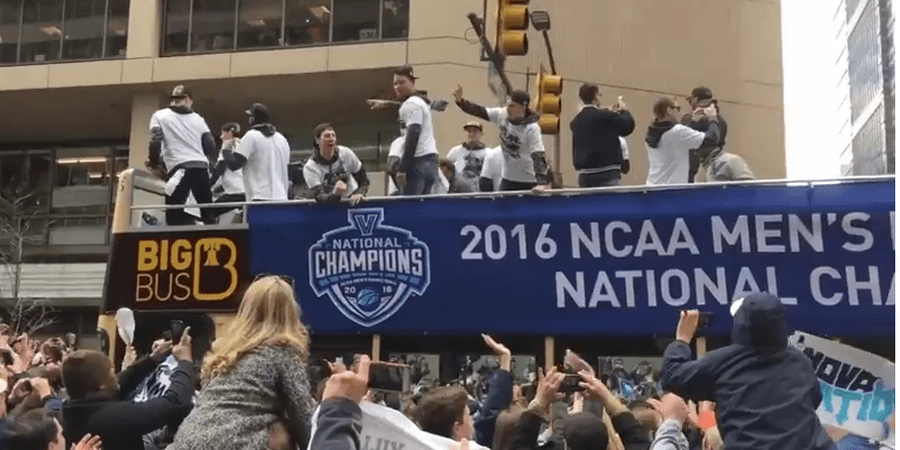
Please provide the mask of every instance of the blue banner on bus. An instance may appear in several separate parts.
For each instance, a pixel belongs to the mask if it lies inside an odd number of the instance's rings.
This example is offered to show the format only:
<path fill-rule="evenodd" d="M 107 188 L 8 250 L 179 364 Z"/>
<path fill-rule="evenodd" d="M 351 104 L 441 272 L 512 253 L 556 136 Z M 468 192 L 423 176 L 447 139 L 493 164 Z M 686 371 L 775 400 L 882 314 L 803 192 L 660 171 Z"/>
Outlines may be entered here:
<path fill-rule="evenodd" d="M 456 198 L 370 201 L 352 209 L 344 205 L 252 205 L 249 215 L 252 253 L 251 270 L 255 273 L 279 273 L 294 277 L 304 319 L 317 334 L 379 333 L 388 335 L 493 333 L 531 335 L 626 335 L 673 334 L 679 310 L 695 308 L 713 313 L 707 335 L 730 334 L 729 303 L 749 292 L 766 291 L 779 295 L 787 306 L 790 327 L 819 335 L 894 336 L 894 180 L 811 185 L 739 185 L 542 197 Z"/>

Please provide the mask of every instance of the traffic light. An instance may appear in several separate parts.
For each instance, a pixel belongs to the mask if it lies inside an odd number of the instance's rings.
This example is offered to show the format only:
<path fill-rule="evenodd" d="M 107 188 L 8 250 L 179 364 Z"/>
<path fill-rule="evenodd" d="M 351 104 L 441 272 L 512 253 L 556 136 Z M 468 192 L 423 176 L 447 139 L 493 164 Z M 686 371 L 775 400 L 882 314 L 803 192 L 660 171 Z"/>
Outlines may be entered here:
<path fill-rule="evenodd" d="M 499 3 L 497 21 L 498 31 L 498 47 L 501 54 L 507 56 L 521 56 L 526 54 L 528 50 L 528 42 L 526 34 L 529 24 L 529 14 L 527 6 L 530 0 L 498 0 Z"/>
<path fill-rule="evenodd" d="M 561 101 L 562 83 L 562 77 L 558 75 L 545 74 L 543 70 L 538 75 L 538 84 L 536 105 L 541 114 L 538 122 L 543 134 L 558 134 L 560 129 L 560 116 L 562 109 Z"/>

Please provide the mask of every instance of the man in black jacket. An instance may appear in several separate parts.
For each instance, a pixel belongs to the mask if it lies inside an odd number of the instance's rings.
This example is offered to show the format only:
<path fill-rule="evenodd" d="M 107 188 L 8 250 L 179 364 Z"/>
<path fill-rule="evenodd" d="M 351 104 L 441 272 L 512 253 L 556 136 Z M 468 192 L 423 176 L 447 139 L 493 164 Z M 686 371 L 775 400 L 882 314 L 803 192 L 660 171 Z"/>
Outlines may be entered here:
<path fill-rule="evenodd" d="M 573 162 L 578 174 L 579 187 L 616 186 L 620 184 L 622 174 L 627 174 L 630 169 L 630 163 L 628 159 L 623 158 L 623 152 L 619 138 L 630 135 L 635 127 L 635 121 L 621 100 L 609 109 L 599 108 L 600 89 L 597 85 L 586 83 L 578 91 L 583 104 L 580 111 L 570 123 L 573 145 Z"/>
<path fill-rule="evenodd" d="M 675 341 L 666 348 L 660 383 L 662 387 L 690 401 L 715 401 L 719 428 L 728 450 L 770 450 L 783 449 L 810 450 L 831 449 L 833 445 L 819 422 L 816 411 L 823 398 L 810 359 L 800 351 L 787 346 L 788 334 L 784 306 L 776 296 L 766 293 L 748 295 L 733 306 L 734 324 L 732 334 L 732 345 L 709 352 L 699 360 L 691 361 L 690 342 L 697 330 L 699 314 L 696 310 L 682 313 Z"/>
<path fill-rule="evenodd" d="M 144 450 L 142 436 L 184 418 L 190 412 L 195 383 L 195 373 L 192 363 L 191 339 L 187 328 L 179 344 L 171 350 L 178 363 L 170 376 L 170 385 L 166 392 L 159 397 L 140 403 L 123 400 L 157 365 L 166 356 L 166 352 L 157 352 L 150 356 L 142 358 L 120 373 L 117 379 L 108 357 L 100 352 L 81 350 L 74 353 L 62 364 L 63 379 L 70 397 L 63 407 L 63 417 L 66 424 L 65 434 L 68 442 L 76 442 L 87 434 L 100 436 L 105 448 L 121 450 Z"/>
<path fill-rule="evenodd" d="M 720 151 L 724 148 L 727 132 L 727 123 L 722 116 L 712 92 L 710 88 L 701 86 L 694 89 L 687 100 L 691 107 L 692 112 L 698 109 L 706 108 L 711 105 L 715 105 L 716 113 L 716 124 L 719 130 L 719 134 L 718 145 L 714 148 Z M 711 121 L 705 116 L 698 120 L 691 112 L 682 117 L 681 123 L 697 131 L 706 132 L 709 128 Z M 698 172 L 703 158 L 701 149 L 695 149 L 690 152 L 690 168 L 688 182 L 693 183 Z"/>

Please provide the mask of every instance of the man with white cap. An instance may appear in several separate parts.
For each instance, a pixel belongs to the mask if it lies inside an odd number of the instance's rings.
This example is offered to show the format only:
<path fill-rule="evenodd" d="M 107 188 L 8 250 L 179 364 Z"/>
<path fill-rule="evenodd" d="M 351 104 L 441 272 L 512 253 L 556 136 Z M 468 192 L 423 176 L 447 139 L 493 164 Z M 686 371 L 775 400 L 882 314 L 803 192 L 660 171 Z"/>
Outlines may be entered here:
<path fill-rule="evenodd" d="M 167 177 L 165 205 L 184 205 L 191 194 L 199 204 L 212 203 L 212 197 L 209 173 L 209 156 L 215 153 L 215 141 L 204 119 L 192 109 L 192 93 L 181 84 L 173 88 L 170 105 L 155 112 L 151 117 L 150 126 L 149 158 L 146 164 L 151 170 L 164 172 Z M 182 209 L 166 209 L 166 224 L 171 225 L 187 225 L 195 223 L 194 219 Z M 201 209 L 201 215 L 204 223 L 212 224 L 217 221 L 211 209 Z"/>
<path fill-rule="evenodd" d="M 800 351 L 788 346 L 788 331 L 784 306 L 778 297 L 767 293 L 755 293 L 735 302 L 730 308 L 734 319 L 731 345 L 711 351 L 696 361 L 692 361 L 690 343 L 698 327 L 699 311 L 682 311 L 674 342 L 665 349 L 660 386 L 688 400 L 698 401 L 715 401 L 717 410 L 717 422 L 728 450 L 768 450 L 783 449 L 814 450 L 834 448 L 815 413 L 822 399 L 818 380 L 808 357 Z"/>
<path fill-rule="evenodd" d="M 467 140 L 459 145 L 452 148 L 446 157 L 454 164 L 456 174 L 461 177 L 470 184 L 477 186 L 487 152 L 487 148 L 481 140 L 483 133 L 483 128 L 482 124 L 476 121 L 472 121 L 465 124 L 463 128 L 467 133 Z"/>

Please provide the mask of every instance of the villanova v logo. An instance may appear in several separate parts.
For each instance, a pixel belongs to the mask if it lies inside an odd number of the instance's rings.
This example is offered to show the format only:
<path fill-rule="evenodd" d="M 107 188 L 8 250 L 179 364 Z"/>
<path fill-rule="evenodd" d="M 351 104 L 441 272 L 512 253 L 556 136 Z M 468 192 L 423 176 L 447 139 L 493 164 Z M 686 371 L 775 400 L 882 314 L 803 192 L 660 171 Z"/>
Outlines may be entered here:
<path fill-rule="evenodd" d="M 309 278 L 311 287 L 319 298 L 327 295 L 343 315 L 361 326 L 372 327 L 388 319 L 402 307 L 412 294 L 422 296 L 430 283 L 430 258 L 428 246 L 414 237 L 408 230 L 384 225 L 384 210 L 380 207 L 348 210 L 348 225 L 328 232 L 309 250 Z"/>

